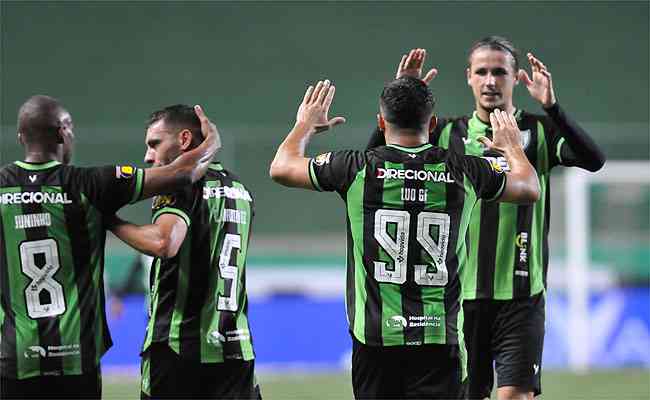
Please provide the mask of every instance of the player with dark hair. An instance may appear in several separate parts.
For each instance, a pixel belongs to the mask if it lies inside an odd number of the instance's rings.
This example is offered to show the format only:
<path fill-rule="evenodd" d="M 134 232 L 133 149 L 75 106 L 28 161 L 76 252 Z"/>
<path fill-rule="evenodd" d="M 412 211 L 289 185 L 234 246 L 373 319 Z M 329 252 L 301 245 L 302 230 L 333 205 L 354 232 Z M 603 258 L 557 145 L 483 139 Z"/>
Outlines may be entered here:
<path fill-rule="evenodd" d="M 245 270 L 253 213 L 253 200 L 251 194 L 235 175 L 216 162 L 211 164 L 208 172 L 202 180 L 170 195 L 154 198 L 151 224 L 138 226 L 116 218 L 111 231 L 136 250 L 155 257 L 150 274 L 150 317 L 142 353 L 142 398 L 224 398 L 253 399 L 261 397 L 254 377 L 254 351 L 248 319 Z M 158 166 L 167 165 L 193 149 L 201 141 L 199 121 L 187 105 L 175 105 L 152 113 L 147 129 L 145 162 Z"/>
<path fill-rule="evenodd" d="M 30 98 L 21 106 L 18 116 L 18 139 L 26 151 L 24 160 L 3 166 L 0 173 L 0 398 L 101 398 L 100 358 L 112 345 L 106 322 L 103 280 L 105 229 L 106 218 L 123 206 L 152 196 L 181 188 L 198 180 L 208 170 L 209 162 L 219 146 L 216 130 L 197 105 L 195 109 L 206 137 L 202 145 L 165 167 L 141 169 L 126 165 L 86 168 L 67 165 L 71 158 L 74 138 L 72 117 L 57 99 L 39 95 Z"/>
<path fill-rule="evenodd" d="M 386 84 L 381 95 L 379 120 L 387 145 L 364 151 L 345 150 L 322 154 L 313 159 L 305 158 L 305 149 L 313 134 L 345 121 L 340 117 L 329 120 L 327 114 L 336 89 L 327 81 L 308 88 L 298 112 L 295 126 L 278 149 L 270 169 L 271 178 L 282 185 L 322 191 L 337 191 L 347 205 L 348 261 L 346 299 L 349 325 L 353 340 L 352 379 L 355 398 L 415 398 L 442 399 L 461 398 L 465 372 L 464 347 L 459 326 L 463 320 L 460 299 L 459 267 L 464 264 L 463 239 L 466 235 L 471 211 L 477 199 L 529 203 L 537 200 L 539 193 L 537 178 L 518 141 L 519 132 L 513 118 L 496 109 L 490 116 L 495 135 L 484 143 L 507 158 L 513 168 L 507 175 L 484 159 L 447 151 L 429 144 L 429 133 L 436 125 L 433 97 L 427 85 L 415 78 L 403 77 Z"/>
<path fill-rule="evenodd" d="M 548 261 L 548 239 L 550 204 L 549 175 L 554 166 L 576 166 L 593 172 L 601 168 L 605 160 L 603 153 L 585 131 L 569 117 L 556 100 L 550 73 L 545 65 L 529 52 L 527 57 L 532 69 L 532 78 L 524 69 L 519 69 L 518 52 L 508 40 L 496 35 L 477 41 L 470 49 L 468 57 L 467 80 L 475 98 L 475 110 L 471 115 L 458 118 L 443 118 L 430 136 L 431 143 L 458 153 L 482 156 L 504 170 L 511 167 L 503 157 L 482 145 L 479 138 L 493 136 L 489 121 L 490 112 L 499 108 L 516 119 L 521 134 L 520 140 L 528 159 L 535 168 L 540 182 L 541 200 L 533 205 L 498 204 L 480 201 L 472 212 L 466 244 L 468 248 L 467 266 L 462 274 L 465 317 L 464 330 L 469 356 L 468 368 L 469 372 L 468 388 L 470 399 L 490 398 L 496 366 L 498 399 L 531 399 L 542 391 L 540 380 L 544 332 L 545 292 Z M 415 49 L 402 57 L 396 76 L 421 77 L 426 52 L 422 49 Z M 546 115 L 533 114 L 515 108 L 512 98 L 514 87 L 520 82 L 524 84 L 532 97 L 542 105 Z M 368 147 L 373 148 L 384 143 L 379 129 L 372 137 Z M 427 84 L 437 75 L 437 69 L 431 69 L 422 80 Z"/>

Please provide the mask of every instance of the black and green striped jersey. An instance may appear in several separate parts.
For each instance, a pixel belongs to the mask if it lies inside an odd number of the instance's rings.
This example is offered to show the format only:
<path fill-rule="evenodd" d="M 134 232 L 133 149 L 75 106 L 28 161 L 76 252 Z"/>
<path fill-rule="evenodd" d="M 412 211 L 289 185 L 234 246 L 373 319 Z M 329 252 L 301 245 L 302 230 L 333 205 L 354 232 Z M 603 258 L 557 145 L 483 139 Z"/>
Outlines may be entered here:
<path fill-rule="evenodd" d="M 0 171 L 0 367 L 2 376 L 17 379 L 47 375 L 78 375 L 97 367 L 101 357 L 112 344 L 105 317 L 103 275 L 105 232 L 103 215 L 111 215 L 124 205 L 140 198 L 145 171 L 128 166 L 112 166 L 93 168 L 82 168 L 63 165 L 55 161 L 38 164 L 19 162 L 4 166 Z"/>
<path fill-rule="evenodd" d="M 540 293 L 545 287 L 548 262 L 548 236 L 550 205 L 549 175 L 552 167 L 562 164 L 571 165 L 571 155 L 564 145 L 565 139 L 560 135 L 549 117 L 531 114 L 520 110 L 515 114 L 521 134 L 521 138 L 525 153 L 538 174 L 540 186 L 540 200 L 532 205 L 520 205 L 505 203 L 491 203 L 479 201 L 472 214 L 466 243 L 468 250 L 467 266 L 462 271 L 464 299 L 493 299 L 502 300 L 527 297 Z M 436 132 L 432 135 L 433 143 L 458 153 L 483 156 L 505 170 L 509 169 L 505 159 L 497 154 L 490 154 L 476 138 L 482 136 L 492 137 L 491 128 L 474 114 L 470 117 L 441 119 Z"/>
<path fill-rule="evenodd" d="M 166 259 L 155 259 L 151 269 L 151 297 L 150 316 L 143 351 L 153 342 L 165 343 L 179 355 L 205 362 L 222 362 L 227 359 L 252 360 L 254 355 L 248 317 L 245 270 L 253 213 L 253 200 L 251 194 L 235 175 L 226 170 L 218 163 L 213 163 L 202 180 L 175 194 L 155 197 L 153 204 L 153 221 L 165 213 L 176 214 L 188 224 L 188 230 L 177 256 Z"/>
<path fill-rule="evenodd" d="M 349 324 L 354 336 L 362 343 L 378 346 L 463 343 L 458 327 L 462 326 L 461 293 L 458 269 L 464 262 L 465 253 L 460 250 L 468 227 L 470 213 L 478 198 L 492 199 L 498 197 L 505 186 L 505 175 L 495 170 L 489 162 L 477 157 L 459 155 L 427 144 L 416 148 L 407 148 L 391 145 L 364 151 L 342 151 L 323 154 L 310 161 L 310 176 L 315 189 L 338 192 L 346 203 L 348 233 L 346 303 Z"/>

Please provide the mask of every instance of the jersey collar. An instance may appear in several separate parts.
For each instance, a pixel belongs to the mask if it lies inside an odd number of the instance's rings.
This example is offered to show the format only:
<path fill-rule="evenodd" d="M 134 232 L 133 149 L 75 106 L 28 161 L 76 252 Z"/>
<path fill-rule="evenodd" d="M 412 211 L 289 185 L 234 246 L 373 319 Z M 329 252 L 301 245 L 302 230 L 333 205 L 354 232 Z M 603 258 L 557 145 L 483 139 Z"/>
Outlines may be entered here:
<path fill-rule="evenodd" d="M 399 145 L 393 144 L 388 144 L 387 147 L 391 147 L 405 152 L 412 153 L 418 153 L 433 147 L 430 143 L 427 143 L 417 147 L 404 147 Z"/>
<path fill-rule="evenodd" d="M 211 163 L 208 168 L 212 170 L 219 171 L 225 170 L 224 169 L 220 162 L 216 161 Z"/>
<path fill-rule="evenodd" d="M 468 128 L 469 132 L 479 135 L 485 135 L 486 132 L 491 126 L 482 121 L 478 116 L 476 111 L 474 111 L 468 123 Z M 514 115 L 518 123 L 521 119 L 522 109 L 516 109 Z"/>
<path fill-rule="evenodd" d="M 27 170 L 31 170 L 34 171 L 47 169 L 62 164 L 58 161 L 54 160 L 43 163 L 30 163 L 22 161 L 15 161 L 15 164 L 20 167 Z"/>

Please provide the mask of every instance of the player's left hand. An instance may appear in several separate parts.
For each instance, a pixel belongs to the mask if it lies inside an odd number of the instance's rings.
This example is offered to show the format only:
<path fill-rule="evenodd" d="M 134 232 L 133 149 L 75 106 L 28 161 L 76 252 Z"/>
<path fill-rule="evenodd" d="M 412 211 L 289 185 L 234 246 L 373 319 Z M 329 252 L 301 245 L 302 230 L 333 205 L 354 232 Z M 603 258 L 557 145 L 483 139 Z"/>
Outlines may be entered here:
<path fill-rule="evenodd" d="M 345 117 L 337 117 L 330 119 L 328 117 L 329 109 L 333 100 L 335 92 L 335 86 L 328 80 L 320 81 L 315 86 L 309 86 L 299 107 L 296 118 L 297 123 L 305 123 L 309 125 L 318 133 L 329 130 L 335 126 L 346 122 Z"/>
<path fill-rule="evenodd" d="M 553 88 L 551 74 L 543 63 L 538 59 L 534 57 L 532 53 L 527 53 L 527 57 L 532 69 L 532 80 L 526 71 L 521 68 L 518 72 L 518 76 L 520 81 L 525 84 L 531 96 L 542 104 L 543 107 L 547 108 L 552 106 L 555 104 L 556 100 Z"/>

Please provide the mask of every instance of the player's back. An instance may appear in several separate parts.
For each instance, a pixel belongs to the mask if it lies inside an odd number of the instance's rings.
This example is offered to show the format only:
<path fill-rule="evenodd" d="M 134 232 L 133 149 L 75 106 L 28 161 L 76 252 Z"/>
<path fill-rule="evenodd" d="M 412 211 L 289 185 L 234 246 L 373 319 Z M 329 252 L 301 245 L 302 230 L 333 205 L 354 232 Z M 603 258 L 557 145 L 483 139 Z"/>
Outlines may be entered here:
<path fill-rule="evenodd" d="M 187 234 L 177 256 L 167 259 L 156 259 L 152 267 L 152 310 L 144 346 L 145 351 L 151 343 L 163 343 L 182 356 L 206 362 L 221 362 L 227 359 L 251 360 L 254 356 L 247 314 L 248 306 L 246 291 L 245 269 L 253 212 L 253 200 L 250 193 L 237 177 L 218 163 L 212 163 L 204 178 L 195 185 L 173 195 L 155 198 L 153 209 L 153 219 L 167 212 L 182 216 L 188 224 Z"/>
<path fill-rule="evenodd" d="M 0 314 L 1 333 L 0 362 L 3 376 L 20 379 L 40 375 L 76 375 L 96 367 L 100 358 L 112 344 L 105 319 L 103 288 L 103 262 L 105 235 L 102 213 L 115 211 L 141 194 L 142 171 L 127 167 L 77 168 L 51 161 L 38 164 L 16 162 L 0 169 L 0 260 L 1 303 Z M 122 168 L 126 176 L 119 175 Z"/>
<path fill-rule="evenodd" d="M 338 191 L 346 201 L 348 225 L 348 275 L 347 308 L 350 325 L 357 339 L 369 345 L 382 345 L 457 344 L 458 340 L 460 285 L 457 272 L 465 254 L 458 250 L 467 230 L 470 212 L 479 193 L 485 198 L 490 178 L 488 162 L 477 158 L 459 157 L 454 153 L 426 144 L 415 149 L 391 145 L 364 151 L 344 151 L 324 154 L 314 159 L 310 165 L 312 180 L 317 188 Z M 498 183 L 493 180 L 491 188 Z"/>

